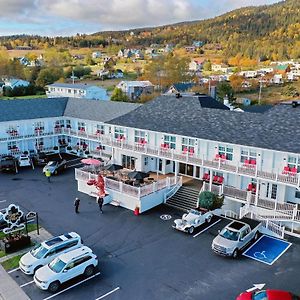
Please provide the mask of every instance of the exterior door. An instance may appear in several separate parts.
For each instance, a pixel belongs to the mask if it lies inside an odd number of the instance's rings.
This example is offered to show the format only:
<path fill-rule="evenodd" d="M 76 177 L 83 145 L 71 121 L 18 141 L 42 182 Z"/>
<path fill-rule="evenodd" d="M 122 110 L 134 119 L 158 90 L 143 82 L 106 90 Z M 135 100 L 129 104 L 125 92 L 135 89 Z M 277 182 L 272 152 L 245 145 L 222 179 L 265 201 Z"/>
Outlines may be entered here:
<path fill-rule="evenodd" d="M 277 198 L 277 191 L 278 187 L 277 184 L 275 184 L 267 183 L 266 192 L 266 198 L 276 200 Z"/>

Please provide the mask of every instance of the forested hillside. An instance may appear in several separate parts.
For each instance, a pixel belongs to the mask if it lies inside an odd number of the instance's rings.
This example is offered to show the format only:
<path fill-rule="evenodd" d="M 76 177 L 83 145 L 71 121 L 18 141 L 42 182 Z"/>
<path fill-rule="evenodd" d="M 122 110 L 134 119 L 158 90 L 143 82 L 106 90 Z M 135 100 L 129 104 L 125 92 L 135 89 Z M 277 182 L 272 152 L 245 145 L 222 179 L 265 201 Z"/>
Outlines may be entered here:
<path fill-rule="evenodd" d="M 300 0 L 287 0 L 276 4 L 266 6 L 242 8 L 212 19 L 201 21 L 196 21 L 152 28 L 135 29 L 129 31 L 99 32 L 92 35 L 77 35 L 73 37 L 59 37 L 53 38 L 34 36 L 26 36 L 0 37 L 0 45 L 4 46 L 8 49 L 12 49 L 18 45 L 26 45 L 31 46 L 36 49 L 51 47 L 72 47 L 76 48 L 83 47 L 87 47 L 106 46 L 110 44 L 116 44 L 120 46 L 133 47 L 138 46 L 147 47 L 154 43 L 159 44 L 165 44 L 170 43 L 177 47 L 189 45 L 195 40 L 199 40 L 204 41 L 208 44 L 219 44 L 223 50 L 224 57 L 232 57 L 238 54 L 251 58 L 270 59 L 274 60 L 292 58 L 300 58 Z"/>

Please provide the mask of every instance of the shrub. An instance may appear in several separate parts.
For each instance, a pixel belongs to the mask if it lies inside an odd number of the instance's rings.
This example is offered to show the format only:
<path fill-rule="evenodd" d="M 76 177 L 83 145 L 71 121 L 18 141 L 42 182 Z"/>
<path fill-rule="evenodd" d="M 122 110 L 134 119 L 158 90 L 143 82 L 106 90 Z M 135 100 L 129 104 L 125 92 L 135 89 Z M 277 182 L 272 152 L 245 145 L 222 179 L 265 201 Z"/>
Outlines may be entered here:
<path fill-rule="evenodd" d="M 224 199 L 223 197 L 219 197 L 217 196 L 213 193 L 208 191 L 205 191 L 201 193 L 199 197 L 199 206 L 202 208 L 208 209 L 209 210 L 213 210 L 222 207 Z"/>

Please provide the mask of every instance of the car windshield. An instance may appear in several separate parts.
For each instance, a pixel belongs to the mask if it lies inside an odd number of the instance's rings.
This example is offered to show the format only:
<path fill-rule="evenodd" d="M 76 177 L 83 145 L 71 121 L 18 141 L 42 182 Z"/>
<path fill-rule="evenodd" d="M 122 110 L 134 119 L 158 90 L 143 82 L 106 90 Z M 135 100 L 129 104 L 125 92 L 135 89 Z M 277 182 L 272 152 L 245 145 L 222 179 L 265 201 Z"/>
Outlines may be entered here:
<path fill-rule="evenodd" d="M 252 300 L 268 300 L 267 296 L 266 291 L 260 291 L 256 293 L 255 293 L 252 298 Z"/>
<path fill-rule="evenodd" d="M 58 162 L 52 161 L 48 163 L 48 166 L 55 166 L 57 163 Z"/>
<path fill-rule="evenodd" d="M 190 213 L 197 215 L 201 215 L 199 214 L 201 213 L 193 209 L 189 211 L 191 212 Z"/>
<path fill-rule="evenodd" d="M 56 273 L 60 273 L 65 266 L 67 264 L 65 263 L 61 260 L 58 258 L 55 259 L 48 265 L 51 270 Z"/>
<path fill-rule="evenodd" d="M 239 237 L 239 232 L 233 231 L 229 229 L 225 228 L 220 232 L 220 235 L 225 238 L 233 241 L 237 241 Z"/>
<path fill-rule="evenodd" d="M 30 252 L 32 256 L 38 259 L 42 258 L 46 253 L 48 250 L 40 244 L 38 245 L 33 249 Z"/>

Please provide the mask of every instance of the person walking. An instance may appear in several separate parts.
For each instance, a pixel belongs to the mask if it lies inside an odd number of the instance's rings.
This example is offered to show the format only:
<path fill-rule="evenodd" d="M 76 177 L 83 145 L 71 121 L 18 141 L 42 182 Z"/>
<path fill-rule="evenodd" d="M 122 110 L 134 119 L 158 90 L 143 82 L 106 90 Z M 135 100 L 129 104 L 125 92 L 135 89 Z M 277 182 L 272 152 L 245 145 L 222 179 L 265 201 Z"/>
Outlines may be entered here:
<path fill-rule="evenodd" d="M 102 205 L 103 207 L 103 198 L 101 197 L 97 197 L 97 201 L 96 202 L 98 203 L 101 214 L 103 214 Z"/>
<path fill-rule="evenodd" d="M 80 199 L 76 197 L 74 203 L 75 209 L 75 213 L 79 213 L 79 211 Z"/>
<path fill-rule="evenodd" d="M 47 177 L 49 184 L 51 182 L 50 178 L 51 176 L 51 172 L 48 168 L 45 172 L 45 176 Z"/>

